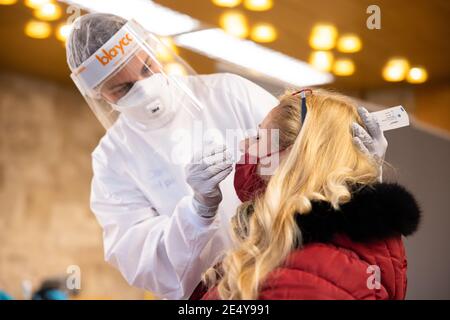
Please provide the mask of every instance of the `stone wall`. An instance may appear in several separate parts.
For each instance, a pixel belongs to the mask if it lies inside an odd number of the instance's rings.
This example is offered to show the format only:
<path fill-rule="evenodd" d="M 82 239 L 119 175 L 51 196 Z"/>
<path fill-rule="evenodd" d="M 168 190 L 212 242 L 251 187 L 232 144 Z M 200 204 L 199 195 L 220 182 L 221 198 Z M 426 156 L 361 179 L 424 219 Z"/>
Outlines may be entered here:
<path fill-rule="evenodd" d="M 144 292 L 130 287 L 116 270 L 104 262 L 101 230 L 89 208 L 90 179 L 92 175 L 90 155 L 103 133 L 102 128 L 78 92 L 72 87 L 64 87 L 57 84 L 16 74 L 0 73 L 0 290 L 5 290 L 17 298 L 22 298 L 21 280 L 31 280 L 35 287 L 45 278 L 64 275 L 68 266 L 77 264 L 81 269 L 82 289 L 80 298 L 100 298 L 139 299 L 144 297 Z"/>

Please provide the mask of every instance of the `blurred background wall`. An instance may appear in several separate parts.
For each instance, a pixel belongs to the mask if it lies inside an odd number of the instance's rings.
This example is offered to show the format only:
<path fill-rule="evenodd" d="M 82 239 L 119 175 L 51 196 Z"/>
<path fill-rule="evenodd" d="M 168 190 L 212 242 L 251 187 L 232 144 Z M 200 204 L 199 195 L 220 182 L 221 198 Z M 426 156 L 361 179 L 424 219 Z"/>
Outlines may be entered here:
<path fill-rule="evenodd" d="M 36 288 L 44 279 L 65 274 L 68 266 L 79 265 L 82 272 L 82 289 L 78 298 L 118 298 L 135 299 L 152 298 L 150 294 L 129 286 L 116 270 L 105 263 L 103 257 L 101 230 L 89 208 L 90 181 L 92 176 L 90 155 L 104 131 L 70 80 L 65 60 L 64 40 L 58 40 L 58 26 L 66 20 L 66 3 L 57 3 L 61 10 L 59 18 L 47 22 L 52 29 L 44 38 L 36 38 L 26 34 L 26 27 L 30 20 L 42 20 L 28 1 L 0 0 L 0 39 L 9 43 L 9 47 L 0 49 L 0 290 L 4 290 L 21 299 L 21 281 L 30 280 Z M 326 51 L 333 54 L 335 59 L 350 58 L 355 65 L 352 73 L 340 77 L 332 68 L 325 70 L 334 76 L 334 80 L 321 86 L 344 92 L 358 99 L 371 110 L 402 104 L 411 116 L 412 126 L 386 133 L 390 145 L 386 159 L 394 168 L 386 170 L 386 179 L 404 184 L 416 195 L 423 209 L 423 222 L 418 233 L 406 241 L 409 264 L 408 299 L 450 299 L 450 211 L 450 89 L 449 30 L 450 6 L 448 1 L 377 1 L 382 13 L 382 30 L 368 30 L 366 26 L 368 0 L 320 0 L 313 2 L 286 0 L 272 1 L 272 7 L 262 11 L 250 10 L 246 1 L 237 1 L 233 8 L 221 7 L 209 0 L 162 0 L 155 3 L 186 14 L 209 27 L 223 27 L 220 18 L 230 10 L 237 11 L 245 16 L 250 27 L 262 21 L 276 27 L 277 37 L 268 43 L 252 40 L 250 33 L 242 37 L 267 48 L 313 65 L 310 56 L 314 51 L 310 43 L 311 30 L 318 23 L 331 23 L 341 32 L 358 34 L 363 46 L 355 53 L 344 53 L 334 48 Z M 287 85 L 256 72 L 175 44 L 170 45 L 200 73 L 235 72 L 255 81 L 277 96 Z M 406 57 L 411 65 L 422 65 L 427 71 L 427 78 L 419 84 L 404 80 L 393 82 L 384 79 L 382 71 L 389 59 L 400 56 Z M 120 2 L 93 0 L 88 3 L 107 3 L 110 10 Z"/>
<path fill-rule="evenodd" d="M 440 136 L 413 125 L 412 127 L 386 134 L 389 144 L 386 160 L 392 166 L 385 169 L 385 180 L 398 182 L 407 187 L 416 197 L 422 210 L 422 220 L 418 233 L 406 239 L 406 248 L 408 260 L 408 284 L 407 299 L 450 299 L 450 256 L 449 252 L 450 234 L 448 230 L 450 223 L 450 199 L 449 195 L 450 185 L 450 174 L 449 170 L 450 156 L 450 139 L 444 136 Z"/>
<path fill-rule="evenodd" d="M 75 265 L 81 267 L 82 291 L 80 297 L 90 299 L 134 298 L 141 299 L 144 295 L 142 291 L 130 287 L 115 269 L 110 267 L 104 262 L 103 255 L 101 230 L 89 208 L 89 190 L 92 173 L 90 159 L 90 154 L 104 131 L 79 94 L 74 90 L 65 88 L 55 83 L 27 76 L 1 72 L 0 77 L 0 190 L 0 288 L 17 298 L 21 298 L 21 281 L 30 280 L 36 289 L 44 279 L 56 276 L 65 276 L 68 266 Z"/>

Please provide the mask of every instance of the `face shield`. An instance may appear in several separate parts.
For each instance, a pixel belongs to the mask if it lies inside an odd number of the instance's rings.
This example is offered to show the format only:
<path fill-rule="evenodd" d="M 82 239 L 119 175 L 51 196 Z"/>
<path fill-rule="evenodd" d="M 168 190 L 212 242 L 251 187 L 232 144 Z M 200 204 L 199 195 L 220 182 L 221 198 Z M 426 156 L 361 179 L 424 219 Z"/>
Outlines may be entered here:
<path fill-rule="evenodd" d="M 195 74 L 192 68 L 158 38 L 147 31 L 135 21 L 131 20 L 126 24 L 107 42 L 89 58 L 71 73 L 71 77 L 86 100 L 91 109 L 105 128 L 109 128 L 121 117 L 131 121 L 142 129 L 149 130 L 161 128 L 171 121 L 179 109 L 183 108 L 193 117 L 203 109 L 200 102 L 195 98 L 194 92 L 198 92 L 198 80 L 197 89 L 193 90 L 189 85 L 187 79 Z"/>

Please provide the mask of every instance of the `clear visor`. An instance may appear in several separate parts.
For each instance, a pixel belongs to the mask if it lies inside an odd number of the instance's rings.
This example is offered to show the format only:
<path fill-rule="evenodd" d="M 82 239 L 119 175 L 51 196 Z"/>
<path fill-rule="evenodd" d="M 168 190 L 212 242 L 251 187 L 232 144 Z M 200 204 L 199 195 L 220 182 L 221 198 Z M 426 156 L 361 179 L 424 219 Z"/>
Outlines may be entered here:
<path fill-rule="evenodd" d="M 196 95 L 207 88 L 198 77 L 192 78 L 196 74 L 188 64 L 178 56 L 176 52 L 157 37 L 144 30 L 141 26 L 134 21 L 130 21 L 120 30 L 101 48 L 71 74 L 72 78 L 95 114 L 104 127 L 108 130 L 121 116 L 144 129 L 156 129 L 165 125 L 181 110 L 189 116 L 195 117 L 203 108 Z"/>

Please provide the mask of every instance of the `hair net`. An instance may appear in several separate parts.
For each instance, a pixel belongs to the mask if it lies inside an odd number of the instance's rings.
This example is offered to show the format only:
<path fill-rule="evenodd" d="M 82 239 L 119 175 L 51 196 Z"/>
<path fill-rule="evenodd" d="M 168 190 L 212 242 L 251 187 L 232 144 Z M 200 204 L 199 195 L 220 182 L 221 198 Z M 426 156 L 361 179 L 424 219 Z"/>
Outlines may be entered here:
<path fill-rule="evenodd" d="M 106 43 L 109 39 L 127 23 L 127 20 L 121 17 L 112 14 L 94 13 L 82 16 L 76 20 L 67 41 L 66 46 L 67 62 L 72 71 L 79 66 Z"/>

